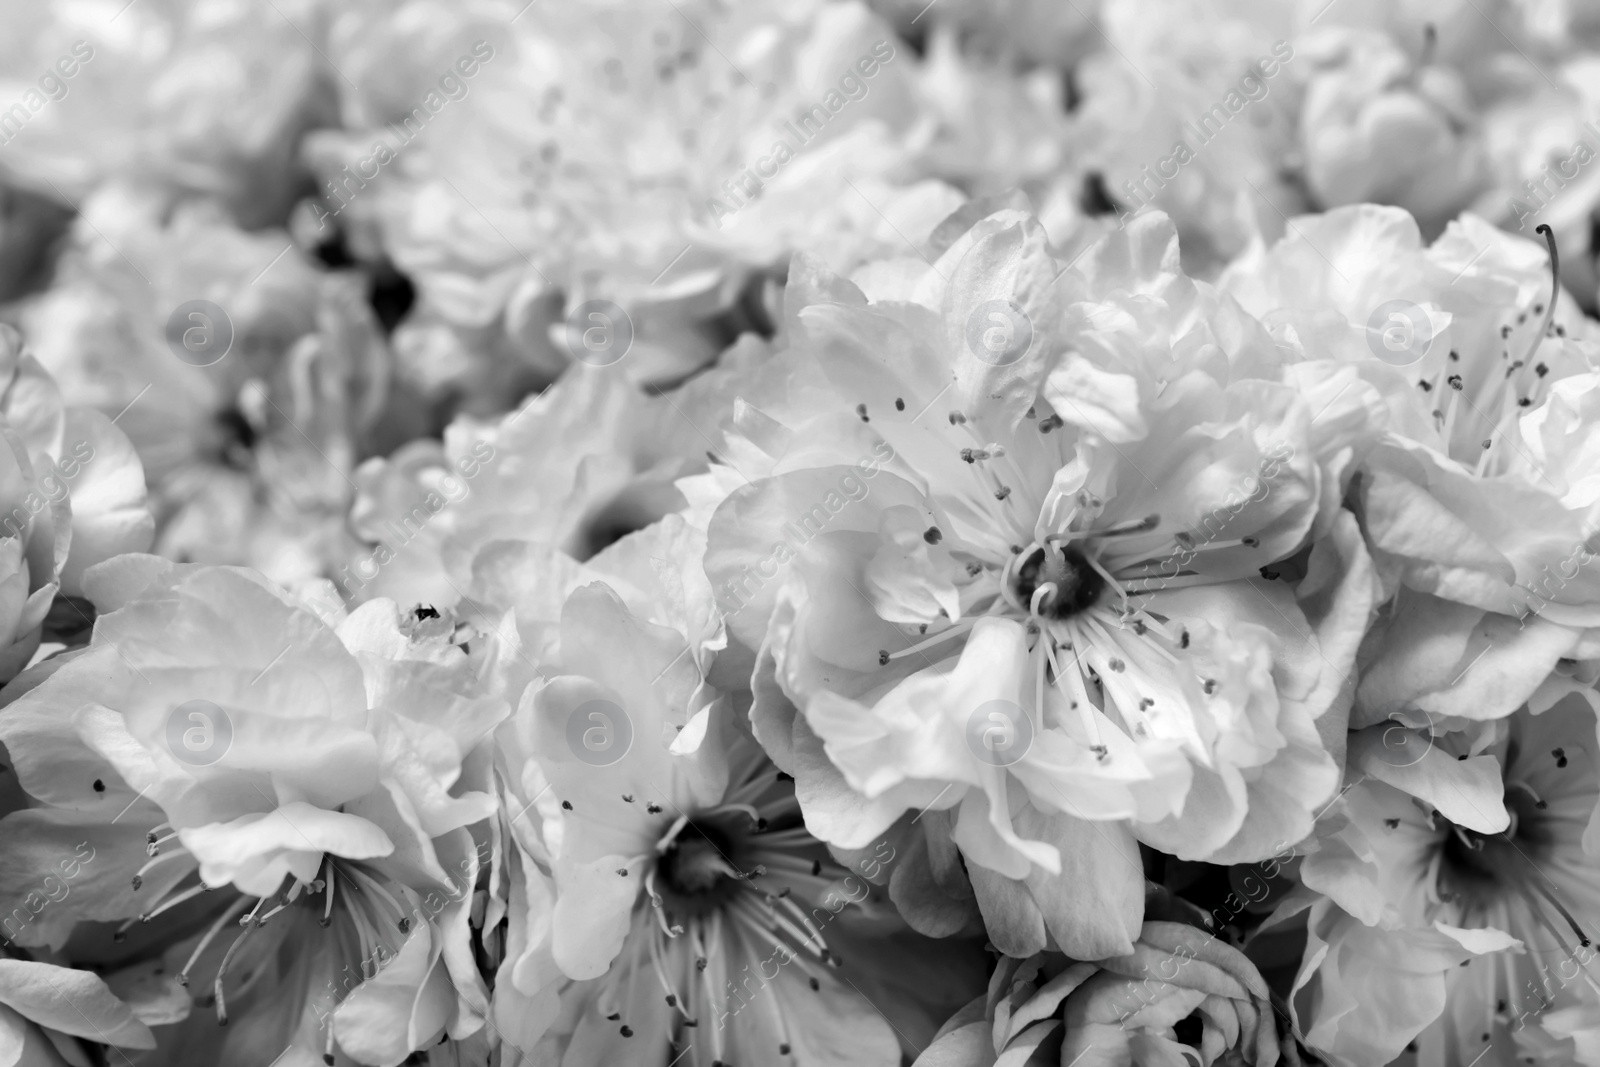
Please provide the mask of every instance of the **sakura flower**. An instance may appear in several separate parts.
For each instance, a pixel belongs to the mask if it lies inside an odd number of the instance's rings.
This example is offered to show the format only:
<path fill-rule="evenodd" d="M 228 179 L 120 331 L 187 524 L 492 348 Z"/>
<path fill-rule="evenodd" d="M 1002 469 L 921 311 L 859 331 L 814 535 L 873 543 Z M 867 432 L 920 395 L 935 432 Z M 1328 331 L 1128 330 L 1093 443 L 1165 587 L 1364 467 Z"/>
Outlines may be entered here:
<path fill-rule="evenodd" d="M 553 552 L 557 570 L 587 561 L 621 537 L 646 526 L 685 504 L 674 480 L 706 468 L 705 440 L 699 425 L 713 426 L 718 395 L 715 376 L 704 377 L 668 396 L 650 397 L 614 369 L 575 365 L 548 389 L 498 420 L 459 418 L 446 429 L 443 442 L 414 441 L 391 457 L 370 459 L 354 474 L 359 491 L 351 517 L 355 532 L 369 544 L 334 580 L 345 596 L 397 595 L 442 607 L 462 604 L 462 611 L 485 611 L 492 622 L 518 601 L 517 585 L 505 581 L 504 566 L 515 560 Z M 543 570 L 519 571 L 531 579 Z"/>
<path fill-rule="evenodd" d="M 76 1040 L 128 1049 L 154 1049 L 155 1036 L 107 986 L 105 982 L 89 972 L 25 959 L 0 957 L 0 1061 L 32 1067 L 56 1067 L 89 1062 L 85 1048 Z"/>
<path fill-rule="evenodd" d="M 1309 940 L 1293 1003 L 1308 1043 L 1338 1064 L 1384 1062 L 1415 1040 L 1422 1062 L 1523 1063 L 1531 1045 L 1560 1045 L 1596 1007 L 1591 932 L 1600 920 L 1591 839 L 1600 795 L 1600 767 L 1594 759 L 1596 722 L 1591 682 L 1555 675 L 1524 708 L 1465 734 L 1409 731 L 1403 725 L 1373 726 L 1350 737 L 1350 784 L 1300 871 L 1305 885 L 1319 893 L 1309 909 Z"/>
<path fill-rule="evenodd" d="M 369 156 L 374 136 L 392 153 L 391 176 L 347 197 L 364 218 L 376 218 L 384 250 L 420 287 L 419 305 L 405 332 L 433 331 L 469 363 L 486 347 L 551 377 L 573 357 L 566 315 L 590 300 L 608 300 L 628 310 L 634 340 L 624 370 L 642 382 L 675 382 L 711 358 L 721 346 L 720 322 L 734 320 L 747 281 L 813 232 L 829 232 L 811 210 L 843 204 L 850 176 L 875 178 L 898 159 L 892 138 L 912 122 L 906 57 L 897 56 L 892 31 L 858 4 L 812 2 L 795 9 L 700 5 L 690 14 L 652 3 L 618 2 L 510 22 L 511 8 L 472 49 L 473 78 L 439 118 L 411 124 L 402 140 L 391 130 L 317 139 L 311 149 L 320 167 L 342 181 L 341 166 Z M 821 100 L 826 134 L 789 134 L 785 124 Z M 875 132 L 855 138 L 856 152 L 832 151 L 826 168 L 805 158 L 859 126 Z M 870 205 L 851 205 L 844 215 L 879 229 Z M 776 198 L 791 209 L 744 212 Z M 359 41 L 342 27 L 341 41 Z"/>
<path fill-rule="evenodd" d="M 1347 31 L 1339 34 L 1331 28 L 1304 48 L 1315 71 L 1309 76 L 1301 119 L 1307 183 L 1318 200 L 1329 207 L 1368 201 L 1400 205 L 1410 211 L 1431 234 L 1472 201 L 1489 179 L 1477 123 L 1477 107 L 1461 74 L 1450 65 L 1434 63 L 1428 38 L 1402 43 L 1381 32 Z"/>
<path fill-rule="evenodd" d="M 1275 840 L 1298 840 L 1337 778 L 1317 721 L 1335 707 L 1375 590 L 1350 517 L 1321 509 L 1341 475 L 1319 456 L 1329 430 L 1279 374 L 1279 359 L 1259 327 L 1182 275 L 1171 225 L 1155 217 L 1109 239 L 1080 274 L 1059 275 L 1031 218 L 1005 210 L 959 237 L 904 302 L 877 301 L 822 271 L 790 278 L 803 339 L 773 364 L 726 427 L 728 466 L 752 484 L 711 473 L 732 491 L 710 520 L 706 566 L 737 639 L 759 652 L 751 723 L 778 765 L 796 775 L 809 829 L 839 848 L 861 848 L 905 818 L 959 846 L 992 941 L 1009 955 L 1026 956 L 1051 943 L 1085 959 L 1125 952 L 1139 928 L 1137 841 L 1186 857 L 1230 862 L 1267 854 Z M 981 357 L 967 333 L 990 307 L 1032 342 L 1012 360 Z M 1292 588 L 1284 560 L 1311 546 L 1303 582 Z M 1332 424 L 1365 416 L 1341 407 Z"/>
<path fill-rule="evenodd" d="M 128 185 L 104 186 L 86 203 L 50 288 L 28 300 L 20 310 L 43 364 L 56 375 L 69 401 L 95 407 L 127 432 L 148 472 L 159 531 L 158 550 L 177 558 L 215 563 L 252 563 L 284 582 L 319 577 L 348 547 L 341 529 L 350 491 L 349 473 L 372 438 L 387 392 L 390 356 L 358 278 L 319 271 L 281 231 L 243 232 L 210 203 L 191 203 L 171 211 L 161 197 Z M 174 350 L 174 321 L 181 339 L 192 329 L 205 351 Z M 199 321 L 184 316 L 195 299 L 210 302 Z"/>
<path fill-rule="evenodd" d="M 1102 19 L 1111 47 L 1089 55 L 1073 76 L 1081 99 L 1072 113 L 1084 163 L 1098 178 L 1100 193 L 1121 216 L 1152 205 L 1177 224 L 1189 273 L 1206 277 L 1243 250 L 1256 235 L 1280 233 L 1283 216 L 1304 209 L 1304 194 L 1291 179 L 1299 129 L 1300 84 L 1295 69 L 1303 66 L 1293 4 L 1218 3 L 1204 9 L 1165 0 L 1107 3 Z"/>
<path fill-rule="evenodd" d="M 417 628 L 403 627 L 392 602 L 374 601 L 338 623 L 338 633 L 247 571 L 175 565 L 150 557 L 124 556 L 92 572 L 86 584 L 101 613 L 88 649 L 42 666 L 0 716 L 0 731 L 30 805 L 0 821 L 7 848 L 48 863 L 79 834 L 99 855 L 74 890 L 21 932 L 19 941 L 60 945 L 78 920 L 116 921 L 119 940 L 142 924 L 161 923 L 166 967 L 178 980 L 210 991 L 203 1001 L 230 1031 L 191 1020 L 174 1040 L 178 1055 L 264 1065 L 290 1045 L 302 1059 L 393 1065 L 447 1033 L 464 1038 L 482 1026 L 488 1000 L 467 947 L 470 901 L 482 861 L 470 830 L 495 811 L 487 780 L 468 757 L 506 712 L 505 702 L 489 689 L 493 668 Z M 21 870 L 4 884 L 7 910 L 28 879 Z"/>
<path fill-rule="evenodd" d="M 930 9 L 912 0 L 875 0 L 873 7 L 892 19 L 903 35 L 913 40 L 922 28 L 918 23 L 932 23 L 935 35 L 947 31 L 967 37 L 972 51 L 996 52 L 1010 61 L 1020 59 L 1039 66 L 1068 69 L 1095 46 L 1100 3 L 1077 3 L 1064 7 L 1038 0 L 962 0 Z"/>
<path fill-rule="evenodd" d="M 1049 953 L 1022 960 L 1003 958 L 992 976 L 988 995 L 977 999 L 946 1023 L 937 1039 L 915 1062 L 926 1067 L 987 1067 L 998 1062 L 1046 1062 L 1131 1065 L 1240 1063 L 1268 1067 L 1278 1062 L 1280 1049 L 1268 989 L 1253 964 L 1239 951 L 1203 931 L 1180 922 L 1146 921 L 1131 953 L 1094 962 L 1077 962 Z"/>
<path fill-rule="evenodd" d="M 8 680 L 22 669 L 39 646 L 44 623 L 58 592 L 80 597 L 82 575 L 87 568 L 118 552 L 147 549 L 154 526 L 146 504 L 142 468 L 126 437 L 109 419 L 89 409 L 65 406 L 56 385 L 11 326 L 0 326 L 0 486 L 0 646 L 0 679 Z M 64 602 L 61 623 L 69 630 L 81 629 L 89 617 Z"/>
<path fill-rule="evenodd" d="M 730 715 L 733 698 L 706 683 L 716 631 L 691 605 L 709 602 L 709 589 L 690 578 L 678 604 L 657 600 L 654 622 L 633 613 L 609 587 L 598 583 L 576 589 L 561 608 L 558 648 L 502 733 L 509 781 L 519 795 L 545 783 L 524 806 L 537 808 L 543 829 L 522 853 L 528 905 L 551 909 L 528 922 L 529 939 L 509 972 L 518 996 L 559 988 L 559 1008 L 532 1053 L 536 1062 L 661 1064 L 676 1059 L 696 1065 L 748 1062 L 896 1064 L 904 1043 L 924 1044 L 936 1020 L 970 994 L 978 974 L 970 944 L 943 950 L 940 964 L 908 980 L 903 961 L 923 958 L 932 946 L 906 929 L 868 879 L 896 857 L 886 841 L 872 855 L 846 866 L 804 828 L 791 777 L 780 772 Z"/>
<path fill-rule="evenodd" d="M 21 101 L 26 121 L 8 129 L 7 171 L 33 190 L 76 208 L 98 185 L 112 178 L 132 179 L 168 190 L 213 196 L 227 203 L 241 223 L 253 229 L 283 221 L 302 173 L 296 142 L 304 129 L 328 121 L 334 110 L 325 67 L 305 29 L 314 27 L 318 3 L 300 0 L 272 8 L 171 0 L 122 9 L 114 0 L 93 0 L 82 5 L 9 7 L 3 14 L 4 100 Z"/>
<path fill-rule="evenodd" d="M 1425 596 L 1419 604 L 1445 599 L 1464 606 L 1406 613 L 1432 631 L 1454 626 L 1450 640 L 1464 646 L 1478 622 L 1500 629 L 1488 616 L 1519 616 L 1519 640 L 1550 632 L 1542 627 L 1522 635 L 1529 615 L 1569 628 L 1565 637 L 1550 636 L 1548 656 L 1523 642 L 1523 675 L 1531 688 L 1599 621 L 1600 595 L 1584 544 L 1594 530 L 1583 488 L 1585 436 L 1572 430 L 1597 358 L 1595 324 L 1572 308 L 1571 297 L 1553 286 L 1554 263 L 1531 242 L 1500 232 L 1470 214 L 1453 223 L 1432 246 L 1424 247 L 1414 221 L 1398 210 L 1367 205 L 1296 220 L 1294 235 L 1233 265 L 1223 284 L 1284 337 L 1333 362 L 1307 365 L 1304 373 L 1321 377 L 1343 364 L 1381 395 L 1390 414 L 1359 464 L 1357 499 L 1366 536 L 1384 578 Z M 1477 716 L 1508 713 L 1529 695 L 1529 688 L 1489 699 L 1481 692 L 1467 697 Z M 1409 657 L 1399 653 L 1389 658 L 1404 673 Z"/>

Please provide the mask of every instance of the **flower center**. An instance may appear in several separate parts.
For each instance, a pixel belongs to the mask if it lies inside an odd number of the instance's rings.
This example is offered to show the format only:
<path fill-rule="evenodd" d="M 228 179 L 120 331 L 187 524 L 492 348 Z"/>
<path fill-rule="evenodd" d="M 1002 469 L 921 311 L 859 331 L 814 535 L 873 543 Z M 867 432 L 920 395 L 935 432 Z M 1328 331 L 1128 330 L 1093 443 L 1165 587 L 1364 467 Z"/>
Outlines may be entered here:
<path fill-rule="evenodd" d="M 1032 613 L 1048 619 L 1064 619 L 1085 611 L 1094 605 L 1106 587 L 1106 580 L 1092 566 L 1084 554 L 1075 548 L 1053 542 L 1033 548 L 1015 567 L 1008 578 L 1015 598 L 1019 603 L 1029 605 Z"/>
<path fill-rule="evenodd" d="M 730 863 L 735 846 L 729 834 L 715 823 L 703 822 L 684 826 L 659 858 L 657 868 L 657 882 L 666 906 L 672 913 L 689 917 L 709 914 L 728 904 L 738 893 L 744 878 Z"/>
<path fill-rule="evenodd" d="M 654 996 L 635 998 L 635 986 L 652 972 L 671 1015 L 665 1062 L 727 1064 L 728 1026 L 774 1041 L 779 1058 L 791 1055 L 791 1024 L 780 1000 L 763 991 L 781 971 L 804 979 L 813 993 L 844 981 L 834 973 L 844 963 L 830 948 L 834 917 L 847 905 L 863 903 L 871 885 L 840 865 L 804 827 L 790 776 L 777 772 L 765 756 L 752 752 L 753 759 L 734 775 L 720 805 L 679 815 L 657 840 L 623 950 L 601 981 L 597 1009 L 623 1038 L 633 1038 L 647 1004 L 662 1003 Z"/>
<path fill-rule="evenodd" d="M 1507 782 L 1506 803 L 1512 817 L 1508 829 L 1500 834 L 1485 835 L 1446 821 L 1450 831 L 1442 841 L 1435 889 L 1439 897 L 1462 906 L 1465 917 L 1507 898 L 1521 898 L 1534 920 L 1558 941 L 1587 948 L 1592 941 L 1554 882 L 1544 872 L 1539 861 L 1546 858 L 1548 825 L 1544 801 L 1525 783 Z"/>

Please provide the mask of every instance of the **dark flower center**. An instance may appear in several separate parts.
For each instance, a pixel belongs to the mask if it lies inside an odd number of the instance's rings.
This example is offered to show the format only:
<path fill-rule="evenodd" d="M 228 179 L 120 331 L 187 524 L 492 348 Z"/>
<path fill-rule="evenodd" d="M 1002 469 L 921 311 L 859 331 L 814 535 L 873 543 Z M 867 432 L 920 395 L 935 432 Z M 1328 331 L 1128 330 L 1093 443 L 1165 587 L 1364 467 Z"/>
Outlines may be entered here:
<path fill-rule="evenodd" d="M 706 914 L 730 902 L 740 889 L 741 879 L 733 860 L 734 841 L 725 829 L 711 822 L 687 824 L 659 858 L 657 870 L 663 898 L 670 912 L 690 916 Z"/>
<path fill-rule="evenodd" d="M 1017 600 L 1024 605 L 1032 605 L 1037 590 L 1050 584 L 1055 587 L 1039 601 L 1036 613 L 1042 617 L 1060 620 L 1079 613 L 1093 606 L 1106 586 L 1106 581 L 1089 563 L 1086 557 L 1075 548 L 1064 546 L 1037 546 L 1012 572 L 1013 589 Z"/>

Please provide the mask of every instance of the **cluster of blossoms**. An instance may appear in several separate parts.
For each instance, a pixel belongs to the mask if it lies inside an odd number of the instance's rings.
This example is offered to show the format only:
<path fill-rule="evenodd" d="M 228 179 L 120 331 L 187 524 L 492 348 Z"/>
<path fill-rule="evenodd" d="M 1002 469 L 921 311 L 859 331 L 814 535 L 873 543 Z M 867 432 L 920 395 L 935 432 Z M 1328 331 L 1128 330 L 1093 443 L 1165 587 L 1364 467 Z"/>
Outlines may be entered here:
<path fill-rule="evenodd" d="M 1600 1067 L 1600 165 L 1600 14 L 1579 0 L 941 0 L 534 0 L 76 0 L 0 10 L 0 791 L 0 1067 L 548 1067 L 1276 1067 Z"/>

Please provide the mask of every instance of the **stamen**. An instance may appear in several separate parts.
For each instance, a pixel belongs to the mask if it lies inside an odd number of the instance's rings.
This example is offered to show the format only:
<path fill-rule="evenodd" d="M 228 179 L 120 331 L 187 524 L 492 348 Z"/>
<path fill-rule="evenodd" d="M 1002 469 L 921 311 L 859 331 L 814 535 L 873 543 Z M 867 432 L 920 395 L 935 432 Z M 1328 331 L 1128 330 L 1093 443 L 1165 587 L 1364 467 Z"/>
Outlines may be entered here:
<path fill-rule="evenodd" d="M 1562 903 L 1551 888 L 1544 884 L 1545 876 L 1537 871 L 1534 877 L 1528 880 L 1529 887 L 1540 894 L 1559 914 L 1579 940 L 1580 946 L 1586 948 L 1591 945 L 1591 941 L 1572 915 Z"/>
<path fill-rule="evenodd" d="M 973 616 L 955 623 L 925 640 L 900 651 L 887 654 L 887 658 L 892 661 L 918 653 L 949 638 L 963 635 L 975 625 L 979 617 Z"/>
<path fill-rule="evenodd" d="M 1092 705 L 1083 686 L 1081 674 L 1081 660 L 1074 646 L 1073 675 L 1077 683 L 1080 699 L 1074 700 L 1069 697 L 1070 703 L 1077 711 L 1087 734 L 1091 739 L 1090 749 L 1101 762 L 1107 759 L 1109 751 L 1104 742 Z M 1061 686 L 1063 675 L 1052 644 L 1047 643 L 1045 651 L 1057 685 Z"/>
<path fill-rule="evenodd" d="M 1149 532 L 1157 528 L 1160 523 L 1160 514 L 1153 513 L 1139 519 L 1127 520 L 1097 529 L 1093 528 L 1079 531 L 1071 531 L 1074 538 L 1084 538 L 1095 537 L 1099 538 L 1123 536 Z"/>
<path fill-rule="evenodd" d="M 204 951 L 225 926 L 231 923 L 246 907 L 250 898 L 241 896 L 235 903 L 231 905 L 218 917 L 196 945 L 177 977 L 179 984 L 187 988 L 189 981 L 189 974 Z"/>
<path fill-rule="evenodd" d="M 1514 789 L 1519 789 L 1524 792 L 1532 799 L 1539 810 L 1545 810 L 1548 806 L 1530 784 L 1525 781 L 1520 780 L 1508 780 L 1505 786 L 1507 791 Z"/>
<path fill-rule="evenodd" d="M 225 954 L 213 984 L 216 1013 L 220 1025 L 227 1025 L 228 1021 L 224 989 L 226 973 L 241 944 L 248 938 L 255 927 L 255 922 L 245 922 L 244 930 L 230 946 Z M 258 900 L 257 908 L 262 901 Z"/>
<path fill-rule="evenodd" d="M 677 1009 L 680 1014 L 688 1015 L 681 1004 L 676 986 L 668 977 L 662 956 L 661 943 L 657 937 L 648 937 L 652 966 L 664 993 L 667 1004 Z"/>
<path fill-rule="evenodd" d="M 178 838 L 176 830 L 159 837 L 153 832 L 147 834 L 147 842 L 145 849 L 147 855 L 154 857 L 160 855 L 160 846 Z"/>
<path fill-rule="evenodd" d="M 1109 587 L 1115 591 L 1122 601 L 1124 610 L 1127 609 L 1128 594 L 1118 580 L 1095 559 L 1093 555 L 1086 554 L 1083 558 L 1106 582 Z"/>
<path fill-rule="evenodd" d="M 1551 326 L 1555 316 L 1557 303 L 1560 296 L 1559 263 L 1557 244 L 1551 227 L 1547 224 L 1541 223 L 1536 228 L 1536 233 L 1544 236 L 1549 250 L 1552 287 L 1551 297 L 1542 321 L 1522 359 L 1523 364 L 1530 363 Z"/>
<path fill-rule="evenodd" d="M 334 902 L 336 877 L 335 876 L 335 868 L 330 859 L 325 862 L 326 873 L 325 882 L 325 901 L 323 915 L 319 921 L 321 926 L 328 927 L 331 922 L 331 913 Z"/>
<path fill-rule="evenodd" d="M 1200 585 L 1213 584 L 1216 580 L 1208 576 L 1191 572 L 1172 577 L 1155 576 L 1150 578 L 1137 578 L 1126 580 L 1125 585 L 1127 592 L 1135 595 L 1163 590 L 1180 589 Z"/>
<path fill-rule="evenodd" d="M 687 814 L 680 814 L 670 827 L 667 832 L 656 845 L 655 849 L 658 854 L 663 854 L 671 848 L 676 838 L 688 824 L 689 819 Z"/>
<path fill-rule="evenodd" d="M 740 812 L 748 816 L 750 822 L 754 824 L 760 822 L 760 816 L 754 806 L 746 803 L 724 803 L 724 804 L 702 811 L 701 818 L 707 818 L 730 812 Z"/>
<path fill-rule="evenodd" d="M 170 896 L 150 911 L 138 917 L 141 923 L 149 923 L 152 919 L 210 889 L 205 883 L 201 882 L 185 891 Z"/>
<path fill-rule="evenodd" d="M 149 860 L 133 876 L 133 886 L 135 890 L 141 888 L 144 878 L 151 869 L 164 862 L 173 858 L 188 856 L 187 852 L 180 851 L 164 853 Z"/>

